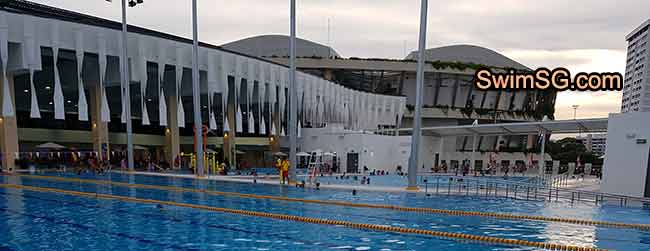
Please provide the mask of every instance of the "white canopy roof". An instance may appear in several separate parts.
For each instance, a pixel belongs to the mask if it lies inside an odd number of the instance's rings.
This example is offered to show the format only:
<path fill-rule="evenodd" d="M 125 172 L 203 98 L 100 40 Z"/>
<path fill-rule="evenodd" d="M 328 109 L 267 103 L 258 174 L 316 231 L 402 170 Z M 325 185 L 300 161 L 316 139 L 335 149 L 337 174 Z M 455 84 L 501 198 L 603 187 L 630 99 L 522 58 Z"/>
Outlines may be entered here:
<path fill-rule="evenodd" d="M 584 133 L 607 132 L 608 118 L 597 118 L 595 119 L 561 120 L 549 121 L 528 122 L 512 123 L 487 124 L 471 125 L 450 126 L 430 127 L 423 127 L 422 130 L 423 135 L 428 135 L 441 137 L 452 136 L 473 136 L 471 135 L 484 136 L 513 135 L 526 135 L 544 133 L 552 134 L 569 133 Z M 411 132 L 413 128 L 401 128 L 399 132 Z"/>

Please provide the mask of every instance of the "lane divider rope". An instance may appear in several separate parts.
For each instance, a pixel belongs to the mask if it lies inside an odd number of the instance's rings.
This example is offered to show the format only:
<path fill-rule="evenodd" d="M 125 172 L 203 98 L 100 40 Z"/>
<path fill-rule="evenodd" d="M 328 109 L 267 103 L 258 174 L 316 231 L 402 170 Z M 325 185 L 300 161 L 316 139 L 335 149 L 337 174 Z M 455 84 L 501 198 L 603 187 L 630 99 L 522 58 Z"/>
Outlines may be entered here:
<path fill-rule="evenodd" d="M 148 199 L 121 196 L 108 194 L 83 192 L 50 188 L 37 187 L 11 184 L 0 184 L 0 187 L 27 190 L 41 192 L 47 192 L 101 199 L 117 200 L 122 201 L 182 207 L 202 210 L 232 214 L 269 218 L 282 220 L 326 225 L 343 226 L 351 228 L 398 233 L 415 234 L 436 237 L 467 240 L 487 243 L 534 247 L 539 248 L 554 250 L 585 251 L 604 251 L 604 249 L 589 247 L 584 247 L 569 245 L 539 242 L 468 234 L 410 228 L 398 227 L 385 225 L 358 223 L 346 221 L 334 220 L 299 216 L 244 210 L 215 207 L 203 205 Z"/>
<path fill-rule="evenodd" d="M 528 215 L 521 215 L 501 213 L 470 211 L 441 209 L 399 206 L 383 204 L 353 203 L 355 202 L 335 201 L 295 198 L 265 195 L 260 195 L 221 191 L 178 187 L 126 183 L 103 180 L 96 180 L 35 175 L 31 175 L 15 174 L 19 176 L 38 179 L 51 180 L 66 182 L 74 182 L 120 186 L 136 188 L 184 192 L 203 193 L 214 195 L 248 198 L 273 200 L 317 204 L 350 207 L 383 209 L 399 211 L 439 214 L 458 216 L 470 216 L 514 220 L 543 221 L 548 222 L 558 222 L 570 224 L 583 225 L 599 226 L 619 228 L 627 228 L 643 230 L 650 230 L 650 224 L 642 224 L 599 221 L 565 218 Z"/>

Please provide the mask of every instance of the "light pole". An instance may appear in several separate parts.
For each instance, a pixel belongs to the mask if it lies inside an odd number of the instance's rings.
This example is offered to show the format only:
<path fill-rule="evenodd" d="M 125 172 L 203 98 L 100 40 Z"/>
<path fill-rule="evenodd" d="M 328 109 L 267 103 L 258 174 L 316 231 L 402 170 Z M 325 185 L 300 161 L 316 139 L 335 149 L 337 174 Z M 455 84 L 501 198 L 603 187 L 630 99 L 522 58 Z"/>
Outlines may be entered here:
<path fill-rule="evenodd" d="M 192 0 L 192 12 L 193 34 L 192 64 L 192 75 L 194 122 L 196 138 L 196 143 L 195 147 L 196 155 L 196 166 L 197 174 L 203 175 L 204 167 L 204 160 L 202 130 L 203 129 L 201 115 L 200 84 L 198 58 L 198 29 L 197 6 L 197 0 Z"/>
<path fill-rule="evenodd" d="M 296 76 L 296 66 L 295 62 L 296 52 L 295 48 L 296 32 L 296 0 L 290 0 L 290 16 L 291 14 L 290 23 L 290 77 L 289 81 L 290 97 L 289 131 L 290 143 L 289 145 L 290 149 L 289 153 L 290 167 L 290 180 L 296 181 L 297 176 L 296 171 L 298 166 L 296 157 L 297 125 L 297 99 Z"/>
<path fill-rule="evenodd" d="M 121 87 L 123 91 L 124 99 L 124 111 L 126 119 L 127 153 L 127 161 L 129 170 L 134 170 L 133 143 L 132 131 L 130 91 L 130 81 L 128 71 L 128 55 L 127 51 L 128 47 L 127 30 L 126 10 L 127 4 L 126 0 L 121 0 L 122 16 L 122 30 L 121 34 L 122 44 L 120 59 L 121 73 Z M 130 7 L 134 7 L 138 4 L 143 3 L 143 0 L 129 0 L 128 5 Z M 111 0 L 106 1 L 111 2 Z"/>
<path fill-rule="evenodd" d="M 422 93 L 424 78 L 424 69 L 426 40 L 427 20 L 428 0 L 421 0 L 421 9 L 419 34 L 418 57 L 416 81 L 416 100 L 413 124 L 411 151 L 408 170 L 408 190 L 417 190 L 417 174 L 419 159 L 419 152 L 421 133 L 421 120 L 422 98 Z"/>
<path fill-rule="evenodd" d="M 577 109 L 579 108 L 579 105 L 575 104 L 577 105 L 573 105 L 570 107 L 572 107 L 574 111 L 573 115 L 573 119 L 576 120 Z"/>

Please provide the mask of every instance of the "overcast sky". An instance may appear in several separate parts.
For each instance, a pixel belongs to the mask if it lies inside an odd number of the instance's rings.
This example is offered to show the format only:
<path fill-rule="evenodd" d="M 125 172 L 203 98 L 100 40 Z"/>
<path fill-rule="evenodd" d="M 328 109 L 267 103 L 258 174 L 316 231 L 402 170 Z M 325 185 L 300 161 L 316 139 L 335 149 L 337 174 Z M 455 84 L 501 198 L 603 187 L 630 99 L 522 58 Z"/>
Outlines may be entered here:
<path fill-rule="evenodd" d="M 470 44 L 482 46 L 495 50 L 529 67 L 567 67 L 573 72 L 584 71 L 593 72 L 616 71 L 624 73 L 626 46 L 624 36 L 650 17 L 650 0 L 543 0 L 454 0 L 440 1 L 429 1 L 429 12 L 427 48 L 456 44 Z M 417 46 L 420 0 L 298 0 L 298 35 L 302 38 L 328 44 L 327 19 L 331 21 L 331 36 L 330 43 L 343 57 L 403 58 Z M 199 40 L 218 45 L 248 37 L 264 34 L 288 34 L 289 24 L 289 0 L 199 0 Z M 144 4 L 128 10 L 128 19 L 131 24 L 191 38 L 191 0 L 145 0 Z M 556 119 L 573 118 L 572 104 L 580 105 L 576 117 L 606 117 L 608 113 L 620 111 L 620 92 L 579 93 L 573 92 L 558 93 Z M 41 3 L 114 20 L 120 20 L 120 0 L 115 0 L 111 3 L 101 0 L 34 0 Z"/>

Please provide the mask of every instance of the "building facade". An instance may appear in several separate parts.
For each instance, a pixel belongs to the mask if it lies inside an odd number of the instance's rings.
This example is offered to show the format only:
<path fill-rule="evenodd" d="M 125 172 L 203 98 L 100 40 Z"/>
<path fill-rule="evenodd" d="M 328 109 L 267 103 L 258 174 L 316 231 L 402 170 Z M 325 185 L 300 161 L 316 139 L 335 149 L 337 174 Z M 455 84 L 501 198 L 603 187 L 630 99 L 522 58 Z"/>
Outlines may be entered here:
<path fill-rule="evenodd" d="M 576 139 L 584 144 L 587 151 L 600 156 L 604 155 L 606 150 L 606 146 L 607 134 L 588 134 L 585 136 L 580 136 Z"/>
<path fill-rule="evenodd" d="M 626 36 L 626 41 L 628 42 L 625 74 L 622 98 L 621 113 L 640 111 L 644 112 L 650 111 L 650 70 L 647 69 L 650 65 L 650 37 L 648 36 L 650 27 L 650 19 L 643 23 Z"/>
<path fill-rule="evenodd" d="M 121 43 L 121 23 L 25 1 L 0 1 L 0 51 L 2 67 L 2 94 L 0 130 L 3 169 L 12 170 L 16 159 L 40 158 L 38 145 L 47 142 L 55 142 L 78 154 L 118 160 L 122 157 L 126 142 L 126 100 L 130 100 L 136 161 L 151 158 L 169 163 L 183 152 L 193 152 L 195 135 L 193 121 L 194 117 L 192 91 L 192 40 L 139 27 L 129 26 L 127 45 Z M 205 147 L 219 153 L 219 159 L 235 164 L 235 159 L 246 159 L 250 166 L 265 166 L 260 161 L 269 153 L 280 151 L 283 135 L 288 134 L 289 68 L 272 61 L 227 50 L 215 45 L 199 43 L 200 115 L 205 131 L 197 133 L 205 138 Z M 315 127 L 330 123 L 340 123 L 356 130 L 374 128 L 379 124 L 397 124 L 406 102 L 404 97 L 358 91 L 305 72 L 298 72 L 296 78 L 298 97 L 299 126 Z M 127 62 L 129 67 L 129 83 L 121 83 L 120 65 Z M 121 50 L 125 46 L 128 52 L 128 61 L 120 58 Z M 126 88 L 130 89 L 131 97 L 124 96 Z"/>
<path fill-rule="evenodd" d="M 484 47 L 469 45 L 453 45 L 429 49 L 425 52 L 426 58 L 422 116 L 423 127 L 436 126 L 469 125 L 476 120 L 480 123 L 499 123 L 533 121 L 539 121 L 545 116 L 553 119 L 556 93 L 551 91 L 520 90 L 516 91 L 485 91 L 474 88 L 473 76 L 477 67 L 487 66 L 497 70 L 514 69 L 518 71 L 530 71 L 527 67 L 494 51 Z M 360 91 L 389 95 L 406 96 L 406 103 L 403 122 L 398 127 L 411 128 L 415 102 L 416 70 L 417 64 L 414 51 L 403 59 L 344 58 L 331 47 L 302 39 L 296 46 L 301 49 L 296 64 L 299 69 Z M 452 159 L 456 163 L 467 157 L 473 146 L 473 137 L 457 137 L 445 139 L 444 146 L 432 135 L 424 135 L 422 146 L 423 165 L 429 167 L 445 161 L 449 163 Z M 505 135 L 500 137 L 492 136 L 482 136 L 477 139 L 477 151 L 484 152 L 499 151 L 512 153 L 501 156 L 511 156 L 513 162 L 518 161 L 529 162 L 529 157 L 525 153 L 539 147 L 538 135 Z M 245 53 L 251 53 L 280 64 L 288 65 L 288 55 L 286 51 L 286 44 L 277 41 L 289 41 L 286 36 L 268 35 L 243 39 L 223 45 L 226 48 Z M 379 124 L 377 129 L 392 129 L 392 125 Z"/>

